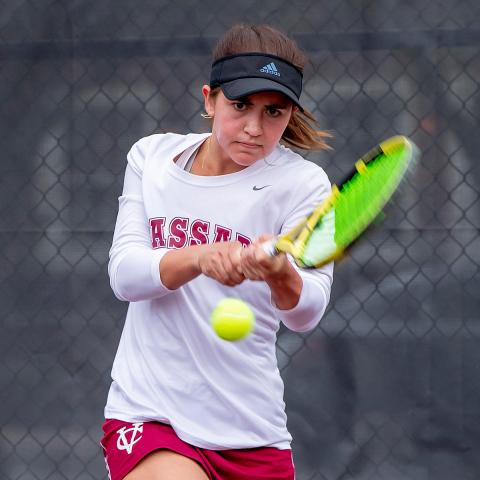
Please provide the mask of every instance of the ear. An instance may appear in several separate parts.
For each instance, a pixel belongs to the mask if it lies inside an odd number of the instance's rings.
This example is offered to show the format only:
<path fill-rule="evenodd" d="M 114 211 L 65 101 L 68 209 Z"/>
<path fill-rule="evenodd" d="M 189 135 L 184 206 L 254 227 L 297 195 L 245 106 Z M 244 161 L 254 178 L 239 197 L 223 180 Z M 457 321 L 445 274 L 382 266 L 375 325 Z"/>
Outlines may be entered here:
<path fill-rule="evenodd" d="M 202 89 L 202 93 L 204 98 L 204 102 L 205 112 L 212 117 L 214 116 L 215 105 L 214 101 L 210 96 L 211 87 L 207 85 L 203 85 Z"/>

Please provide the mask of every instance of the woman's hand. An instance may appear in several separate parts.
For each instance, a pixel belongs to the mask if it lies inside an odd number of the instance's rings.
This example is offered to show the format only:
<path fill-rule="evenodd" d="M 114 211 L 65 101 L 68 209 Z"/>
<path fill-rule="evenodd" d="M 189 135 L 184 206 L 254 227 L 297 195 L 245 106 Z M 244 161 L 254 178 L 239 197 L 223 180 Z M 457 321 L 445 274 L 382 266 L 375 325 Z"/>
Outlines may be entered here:
<path fill-rule="evenodd" d="M 245 277 L 250 280 L 265 281 L 276 278 L 281 278 L 289 271 L 291 266 L 285 254 L 281 253 L 275 256 L 270 256 L 263 248 L 262 244 L 274 237 L 270 235 L 262 235 L 241 252 L 241 258 L 240 267 Z"/>
<path fill-rule="evenodd" d="M 241 266 L 241 254 L 243 247 L 240 242 L 235 241 L 233 242 L 219 242 L 206 245 L 202 245 L 199 249 L 197 260 L 197 267 L 202 274 L 214 279 L 223 285 L 232 286 L 238 285 L 244 281 L 246 277 L 243 273 Z"/>

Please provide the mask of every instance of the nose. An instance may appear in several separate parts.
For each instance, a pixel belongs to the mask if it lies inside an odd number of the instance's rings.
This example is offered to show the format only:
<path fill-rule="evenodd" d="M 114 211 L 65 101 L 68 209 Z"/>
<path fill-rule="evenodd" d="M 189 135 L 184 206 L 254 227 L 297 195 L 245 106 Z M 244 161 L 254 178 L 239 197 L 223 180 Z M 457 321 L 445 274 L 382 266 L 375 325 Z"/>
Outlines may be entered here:
<path fill-rule="evenodd" d="M 253 111 L 247 118 L 245 123 L 244 130 L 247 134 L 253 137 L 261 136 L 263 129 L 261 115 Z"/>

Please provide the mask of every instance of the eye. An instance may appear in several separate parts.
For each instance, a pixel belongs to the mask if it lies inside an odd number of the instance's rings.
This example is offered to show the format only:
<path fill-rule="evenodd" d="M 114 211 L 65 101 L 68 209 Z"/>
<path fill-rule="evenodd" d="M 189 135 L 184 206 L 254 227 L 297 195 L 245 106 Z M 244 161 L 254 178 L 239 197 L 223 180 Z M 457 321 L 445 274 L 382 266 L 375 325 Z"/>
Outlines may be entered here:
<path fill-rule="evenodd" d="M 234 109 L 238 111 L 242 111 L 246 110 L 247 104 L 243 102 L 236 102 L 232 104 Z"/>
<path fill-rule="evenodd" d="M 275 107 L 267 107 L 267 109 L 266 109 L 269 116 L 273 117 L 277 117 L 281 115 L 282 113 L 283 112 L 279 109 Z"/>

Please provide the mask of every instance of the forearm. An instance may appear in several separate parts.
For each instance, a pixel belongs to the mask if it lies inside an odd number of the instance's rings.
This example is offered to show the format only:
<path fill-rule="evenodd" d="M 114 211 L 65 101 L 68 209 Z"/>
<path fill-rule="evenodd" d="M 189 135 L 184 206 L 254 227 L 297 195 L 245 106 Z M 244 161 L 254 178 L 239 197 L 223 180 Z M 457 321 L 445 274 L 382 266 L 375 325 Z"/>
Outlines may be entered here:
<path fill-rule="evenodd" d="M 162 258 L 159 265 L 159 273 L 162 284 L 167 288 L 171 290 L 175 290 L 200 275 L 201 271 L 199 267 L 199 256 L 206 247 L 203 245 L 197 245 L 177 250 L 169 250 Z"/>

